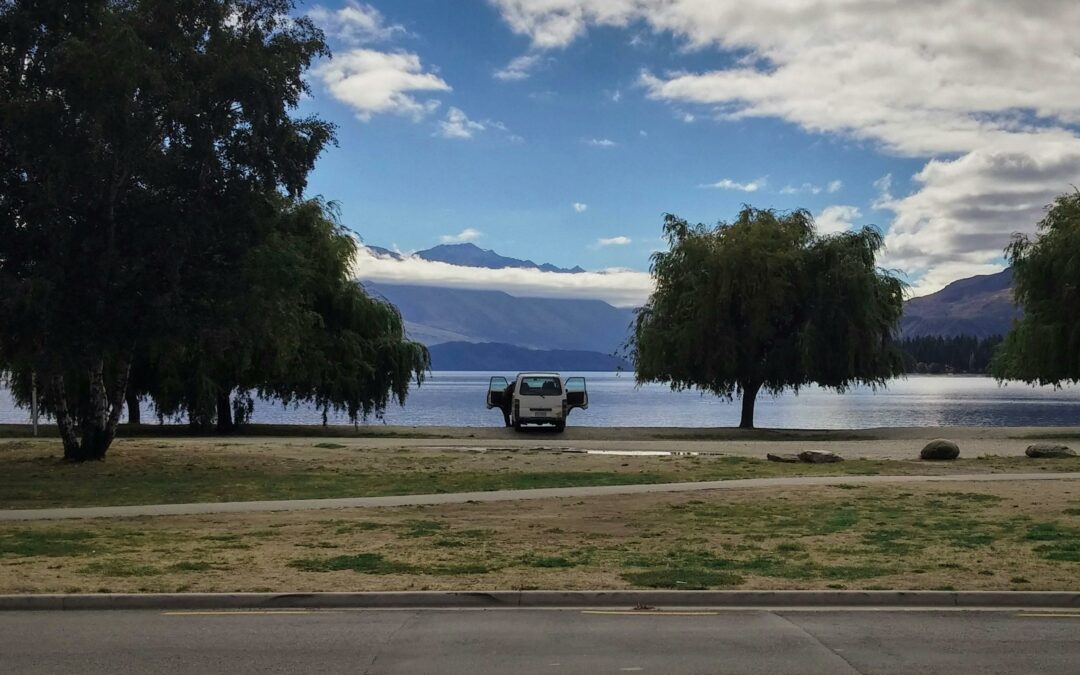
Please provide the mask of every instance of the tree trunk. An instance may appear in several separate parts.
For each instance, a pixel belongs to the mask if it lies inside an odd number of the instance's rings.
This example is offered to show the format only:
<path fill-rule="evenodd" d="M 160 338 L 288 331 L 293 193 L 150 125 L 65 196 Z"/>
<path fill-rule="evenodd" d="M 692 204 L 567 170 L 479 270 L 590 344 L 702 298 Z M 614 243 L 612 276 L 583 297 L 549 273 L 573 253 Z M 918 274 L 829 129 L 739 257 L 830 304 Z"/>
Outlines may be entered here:
<path fill-rule="evenodd" d="M 754 429 L 754 412 L 757 395 L 760 389 L 761 385 L 756 383 L 742 385 L 741 414 L 741 418 L 739 427 L 743 429 Z"/>
<path fill-rule="evenodd" d="M 63 375 L 54 375 L 51 381 L 52 391 L 55 402 L 57 424 L 64 448 L 64 461 L 80 461 L 80 446 L 74 422 L 67 404 L 67 399 Z"/>
<path fill-rule="evenodd" d="M 217 396 L 217 433 L 231 433 L 235 427 L 232 416 L 232 407 L 229 392 L 223 392 Z"/>
<path fill-rule="evenodd" d="M 138 396 L 132 391 L 128 391 L 126 395 L 126 407 L 128 416 L 127 419 L 129 425 L 137 425 L 141 424 L 141 417 L 140 402 Z"/>
<path fill-rule="evenodd" d="M 115 437 L 116 428 L 123 410 L 130 367 L 129 363 L 119 363 L 116 380 L 107 388 L 104 379 L 104 362 L 100 359 L 87 370 L 89 390 L 83 415 L 79 427 L 81 438 L 77 436 L 75 421 L 70 412 L 63 376 L 58 375 L 53 378 L 53 382 L 58 425 L 65 452 L 65 461 L 76 462 L 103 460 L 108 449 Z"/>

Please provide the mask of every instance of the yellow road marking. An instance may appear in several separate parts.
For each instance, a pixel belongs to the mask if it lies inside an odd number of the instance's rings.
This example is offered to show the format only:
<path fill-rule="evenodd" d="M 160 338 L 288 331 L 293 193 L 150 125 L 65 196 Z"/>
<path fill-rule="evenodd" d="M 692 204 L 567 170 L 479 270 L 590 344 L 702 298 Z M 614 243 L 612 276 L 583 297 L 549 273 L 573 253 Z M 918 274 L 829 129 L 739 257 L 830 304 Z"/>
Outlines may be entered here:
<path fill-rule="evenodd" d="M 642 610 L 583 610 L 582 614 L 607 615 L 638 616 L 714 616 L 719 614 L 719 612 L 713 611 L 664 611 Z"/>

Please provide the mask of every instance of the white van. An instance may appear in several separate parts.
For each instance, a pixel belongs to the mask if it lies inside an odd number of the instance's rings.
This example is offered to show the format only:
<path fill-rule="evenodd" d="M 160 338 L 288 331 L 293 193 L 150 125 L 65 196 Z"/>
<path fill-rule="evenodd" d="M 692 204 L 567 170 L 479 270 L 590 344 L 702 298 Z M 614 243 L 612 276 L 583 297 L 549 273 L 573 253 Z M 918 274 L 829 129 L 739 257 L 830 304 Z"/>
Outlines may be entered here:
<path fill-rule="evenodd" d="M 530 372 L 518 374 L 511 385 L 505 377 L 491 377 L 487 397 L 487 409 L 498 408 L 503 412 L 505 424 L 520 430 L 524 424 L 554 425 L 557 431 L 564 431 L 570 410 L 577 408 L 588 409 L 588 394 L 584 377 L 572 377 L 564 380 L 556 373 Z"/>

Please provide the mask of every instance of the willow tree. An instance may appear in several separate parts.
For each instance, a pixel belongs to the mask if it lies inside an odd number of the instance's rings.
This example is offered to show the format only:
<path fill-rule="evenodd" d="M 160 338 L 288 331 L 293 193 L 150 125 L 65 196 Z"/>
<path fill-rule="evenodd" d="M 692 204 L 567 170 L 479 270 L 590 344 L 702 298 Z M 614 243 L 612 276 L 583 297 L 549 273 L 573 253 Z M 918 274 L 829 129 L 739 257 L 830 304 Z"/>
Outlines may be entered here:
<path fill-rule="evenodd" d="M 191 293 L 185 311 L 195 319 L 164 348 L 138 359 L 139 394 L 149 397 L 161 417 L 186 416 L 197 428 L 228 432 L 251 416 L 255 395 L 288 403 L 307 402 L 316 405 L 326 417 L 329 412 L 345 412 L 354 422 L 371 414 L 380 415 L 392 399 L 404 404 L 411 381 L 421 382 L 430 364 L 427 348 L 406 339 L 403 322 L 393 305 L 367 295 L 353 280 L 352 268 L 357 240 L 337 222 L 334 209 L 316 198 L 266 209 L 267 236 L 232 269 L 213 276 L 226 286 L 217 293 Z"/>
<path fill-rule="evenodd" d="M 1025 310 L 1023 316 L 1016 321 L 991 363 L 991 373 L 1000 380 L 1020 380 L 1031 384 L 1052 385 L 1080 381 L 1080 253 L 1080 190 L 1058 197 L 1038 226 L 1037 236 L 1016 235 L 1005 252 L 1013 269 L 1015 301 Z"/>
<path fill-rule="evenodd" d="M 878 267 L 875 260 L 884 243 L 881 234 L 872 228 L 826 236 L 817 236 L 811 215 L 802 209 L 786 213 L 745 207 L 734 221 L 707 228 L 667 214 L 663 230 L 670 249 L 653 254 L 651 269 L 656 289 L 637 316 L 632 343 L 638 382 L 663 382 L 677 390 L 696 389 L 730 399 L 741 397 L 741 428 L 753 428 L 755 401 L 761 390 L 774 394 L 815 383 L 842 392 L 855 383 L 878 386 L 903 372 L 902 356 L 892 342 L 902 311 L 904 284 Z"/>
<path fill-rule="evenodd" d="M 102 459 L 113 438 L 122 411 L 132 359 L 137 351 L 160 352 L 190 330 L 186 323 L 209 313 L 189 312 L 192 290 L 205 305 L 228 292 L 226 271 L 267 233 L 250 210 L 269 203 L 268 193 L 299 199 L 315 160 L 332 136 L 332 126 L 317 119 L 292 116 L 307 88 L 302 75 L 314 58 L 327 53 L 322 33 L 306 18 L 290 17 L 291 0 L 206 0 L 182 4 L 166 0 L 0 2 L 0 354 L 18 392 L 26 392 L 32 374 L 42 384 L 44 408 L 56 416 L 67 460 Z"/>

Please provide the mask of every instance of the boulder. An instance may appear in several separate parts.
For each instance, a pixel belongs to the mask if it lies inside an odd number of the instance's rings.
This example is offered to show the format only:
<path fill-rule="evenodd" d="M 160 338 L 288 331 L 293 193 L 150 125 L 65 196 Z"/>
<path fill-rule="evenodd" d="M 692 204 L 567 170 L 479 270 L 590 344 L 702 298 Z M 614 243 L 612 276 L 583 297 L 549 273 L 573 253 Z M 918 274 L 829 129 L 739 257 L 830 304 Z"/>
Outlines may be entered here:
<path fill-rule="evenodd" d="M 1039 443 L 1028 446 L 1025 453 L 1028 457 L 1035 458 L 1056 458 L 1077 457 L 1076 452 L 1064 445 L 1045 443 Z"/>
<path fill-rule="evenodd" d="M 801 461 L 798 455 L 792 454 L 781 454 L 767 453 L 767 457 L 768 461 L 787 463 L 798 463 Z"/>
<path fill-rule="evenodd" d="M 843 461 L 843 458 L 831 452 L 809 450 L 799 453 L 798 457 L 802 462 L 811 463 L 833 463 Z"/>
<path fill-rule="evenodd" d="M 959 457 L 960 451 L 957 444 L 946 439 L 936 439 L 929 442 L 921 451 L 920 456 L 921 460 L 953 460 Z"/>

